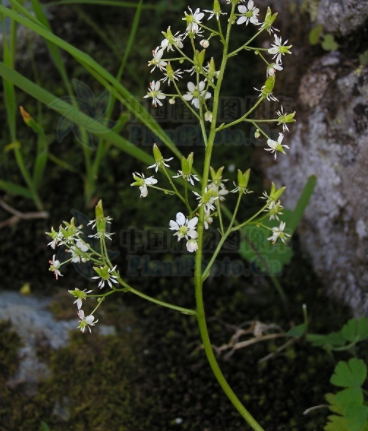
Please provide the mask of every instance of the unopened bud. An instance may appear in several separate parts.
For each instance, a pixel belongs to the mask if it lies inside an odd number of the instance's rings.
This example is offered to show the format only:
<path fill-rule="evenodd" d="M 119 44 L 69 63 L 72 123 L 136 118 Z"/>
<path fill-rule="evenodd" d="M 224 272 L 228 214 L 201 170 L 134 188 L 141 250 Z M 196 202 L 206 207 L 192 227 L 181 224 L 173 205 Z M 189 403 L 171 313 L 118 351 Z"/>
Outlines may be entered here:
<path fill-rule="evenodd" d="M 210 43 L 207 39 L 203 39 L 204 40 L 201 40 L 200 44 L 204 49 L 205 47 L 205 49 L 209 47 Z"/>

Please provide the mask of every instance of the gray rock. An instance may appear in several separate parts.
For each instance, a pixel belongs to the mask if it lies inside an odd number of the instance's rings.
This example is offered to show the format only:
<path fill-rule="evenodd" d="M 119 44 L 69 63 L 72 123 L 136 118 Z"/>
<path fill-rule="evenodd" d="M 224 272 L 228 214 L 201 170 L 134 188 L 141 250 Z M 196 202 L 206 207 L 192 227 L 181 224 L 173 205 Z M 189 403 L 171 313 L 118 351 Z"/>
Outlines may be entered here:
<path fill-rule="evenodd" d="M 340 34 L 344 36 L 358 29 L 368 19 L 368 4 L 367 0 L 321 0 L 319 6 L 317 16 L 317 21 L 325 27 L 327 31 Z"/>
<path fill-rule="evenodd" d="M 39 346 L 47 346 L 53 349 L 57 349 L 68 345 L 69 339 L 69 331 L 77 329 L 78 323 L 77 315 L 74 320 L 55 320 L 51 312 L 47 309 L 53 300 L 53 297 L 25 296 L 15 292 L 2 292 L 0 295 L 0 320 L 10 320 L 15 329 L 22 340 L 23 345 L 19 351 L 19 356 L 21 360 L 19 368 L 16 373 L 8 383 L 9 386 L 14 386 L 22 384 L 27 395 L 31 396 L 36 393 L 38 382 L 50 376 L 50 371 L 45 363 L 41 362 L 37 356 L 36 351 Z M 115 335 L 115 327 L 108 325 L 98 325 L 95 330 L 102 335 Z"/>
<path fill-rule="evenodd" d="M 291 148 L 288 156 L 280 155 L 278 164 L 267 168 L 267 175 L 279 185 L 286 185 L 287 189 L 283 197 L 285 206 L 293 208 L 309 175 L 317 175 L 317 186 L 300 228 L 301 241 L 309 252 L 316 270 L 331 294 L 350 306 L 357 316 L 368 312 L 368 224 L 367 220 L 368 202 L 367 172 L 368 168 L 368 68 L 354 70 L 350 61 L 343 58 L 337 53 L 330 53 L 315 61 L 302 78 L 299 90 L 299 98 L 302 108 L 297 114 L 297 121 L 293 135 L 287 135 L 284 140 Z"/>

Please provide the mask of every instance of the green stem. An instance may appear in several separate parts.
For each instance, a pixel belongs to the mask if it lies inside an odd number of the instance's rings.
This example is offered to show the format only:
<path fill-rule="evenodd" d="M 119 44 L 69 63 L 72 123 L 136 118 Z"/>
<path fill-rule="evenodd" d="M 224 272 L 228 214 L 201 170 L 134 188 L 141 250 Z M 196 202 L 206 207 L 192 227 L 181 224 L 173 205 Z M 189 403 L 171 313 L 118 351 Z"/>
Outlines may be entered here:
<path fill-rule="evenodd" d="M 198 249 L 196 253 L 195 266 L 195 287 L 198 324 L 205 352 L 212 370 L 217 380 L 225 393 L 238 411 L 251 427 L 256 431 L 263 431 L 262 427 L 259 425 L 242 404 L 229 385 L 224 376 L 218 364 L 213 351 L 207 327 L 204 306 L 202 284 L 203 286 L 202 275 L 203 235 L 204 235 L 204 206 L 202 205 L 200 209 L 198 228 Z M 202 195 L 208 180 L 211 157 L 216 133 L 216 123 L 220 91 L 227 61 L 228 46 L 229 42 L 231 27 L 231 23 L 235 8 L 235 4 L 232 4 L 232 8 L 229 21 L 220 72 L 214 96 L 213 115 L 213 119 L 205 155 L 204 167 L 202 183 Z"/>

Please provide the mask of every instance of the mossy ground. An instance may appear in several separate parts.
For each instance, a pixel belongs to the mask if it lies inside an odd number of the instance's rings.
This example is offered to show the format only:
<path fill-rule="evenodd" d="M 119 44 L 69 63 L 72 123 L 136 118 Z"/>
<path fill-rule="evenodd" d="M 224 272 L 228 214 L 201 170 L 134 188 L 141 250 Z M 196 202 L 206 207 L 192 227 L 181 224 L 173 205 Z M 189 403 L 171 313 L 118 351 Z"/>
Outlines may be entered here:
<path fill-rule="evenodd" d="M 28 399 L 23 393 L 21 385 L 14 388 L 6 386 L 7 379 L 14 374 L 18 364 L 17 349 L 21 342 L 5 322 L 0 325 L 0 431 L 38 431 L 43 420 L 55 431 L 165 431 L 182 429 L 189 431 L 236 431 L 244 428 L 244 423 L 219 388 L 210 370 L 203 352 L 195 319 L 147 303 L 130 295 L 124 295 L 105 302 L 99 321 L 116 326 L 116 336 L 83 335 L 76 330 L 72 333 L 70 345 L 55 352 L 39 347 L 40 359 L 46 361 L 52 371 L 52 377 L 39 385 L 37 396 Z M 258 360 L 276 349 L 280 342 L 259 343 L 236 352 L 228 362 L 219 357 L 219 362 L 236 393 L 266 430 L 311 431 L 322 430 L 328 410 L 317 410 L 304 417 L 303 410 L 324 403 L 324 394 L 332 390 L 329 381 L 334 365 L 325 352 L 311 347 L 301 339 L 271 360 L 258 365 Z M 270 280 L 265 276 L 237 277 L 215 277 L 209 280 L 204 291 L 209 328 L 213 344 L 218 346 L 228 342 L 232 334 L 228 324 L 238 326 L 251 319 L 278 324 L 285 329 L 302 322 L 302 303 L 307 304 L 311 320 L 310 331 L 322 333 L 339 329 L 349 316 L 347 311 L 326 297 L 295 237 L 293 262 L 285 269 L 280 281 L 291 304 L 287 314 Z M 89 285 L 70 268 L 57 283 L 47 271 L 47 262 L 51 255 L 44 233 L 70 217 L 70 208 L 76 208 L 93 218 L 92 205 L 86 207 L 83 197 L 83 179 L 58 167 L 47 170 L 41 194 L 51 219 L 22 222 L 8 230 L 6 240 L 0 242 L 0 265 L 1 287 L 18 290 L 25 282 L 30 282 L 34 292 L 56 296 L 52 311 L 60 318 L 75 318 L 75 310 L 66 291 L 74 287 L 85 288 Z M 149 199 L 138 199 L 138 189 L 130 189 L 131 171 L 142 171 L 142 165 L 111 147 L 102 165 L 95 197 L 104 199 L 104 206 L 114 221 L 113 229 L 118 232 L 130 225 L 141 227 L 167 225 L 168 219 L 175 216 L 170 197 L 166 203 L 150 192 Z M 161 40 L 158 29 L 165 30 L 179 16 L 164 9 L 152 26 L 152 12 L 143 14 L 141 39 L 132 54 L 130 66 L 136 79 L 126 83 L 135 94 L 144 94 L 149 79 L 146 62 L 152 48 Z M 135 287 L 160 299 L 186 307 L 194 307 L 193 287 L 188 277 L 135 277 L 132 281 Z M 87 41 L 82 47 L 108 68 L 116 71 L 118 63 L 114 55 L 106 56 L 106 49 L 72 10 L 63 8 L 63 15 L 78 30 L 71 34 L 62 25 L 58 31 L 72 43 Z M 214 167 L 227 166 L 235 162 L 243 170 L 252 167 L 252 187 L 258 197 L 264 189 L 263 181 L 255 163 L 255 154 L 246 147 L 217 146 L 215 152 Z M 130 11 L 114 11 L 84 8 L 118 46 L 126 39 L 132 17 Z M 246 94 L 252 87 L 257 68 L 248 68 L 239 58 L 232 78 L 226 82 L 228 95 Z M 60 144 L 56 142 L 54 128 L 49 128 L 52 151 L 83 173 L 83 154 L 70 136 Z M 8 153 L 2 153 L 1 166 L 3 178 L 19 180 L 16 167 Z M 68 58 L 68 67 L 73 76 L 84 81 L 99 94 L 101 89 L 88 79 L 86 74 Z M 62 86 L 49 79 L 49 65 L 40 78 L 46 87 L 58 94 L 63 94 Z M 23 211 L 35 210 L 31 203 L 21 199 L 9 199 L 8 203 Z M 34 136 L 20 125 L 19 136 L 21 142 L 34 142 Z M 123 273 L 126 266 L 127 249 L 122 248 L 116 261 Z M 68 409 L 69 419 L 65 422 L 53 414 L 55 407 Z M 195 150 L 195 167 L 202 148 L 195 146 L 184 148 L 184 154 Z M 45 124 L 56 124 L 57 118 L 48 113 L 44 119 Z M 242 212 L 250 212 L 257 199 L 252 197 L 251 204 L 244 205 Z M 172 8 L 183 9 L 184 2 L 172 2 Z M 19 93 L 19 104 L 31 102 Z M 32 154 L 32 146 L 23 146 L 24 151 Z M 227 202 L 230 207 L 234 204 L 230 195 Z M 3 141 L 9 139 L 3 130 Z M 113 247 L 118 248 L 116 238 Z"/>

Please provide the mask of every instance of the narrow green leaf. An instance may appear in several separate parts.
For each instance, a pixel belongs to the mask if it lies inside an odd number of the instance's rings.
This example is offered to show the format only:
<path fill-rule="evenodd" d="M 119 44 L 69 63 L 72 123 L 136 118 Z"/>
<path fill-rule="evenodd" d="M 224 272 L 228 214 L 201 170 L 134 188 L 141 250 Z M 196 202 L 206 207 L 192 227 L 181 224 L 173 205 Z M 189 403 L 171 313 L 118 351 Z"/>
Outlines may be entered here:
<path fill-rule="evenodd" d="M 10 194 L 15 195 L 21 196 L 26 198 L 33 199 L 33 195 L 32 194 L 28 189 L 24 187 L 14 183 L 1 180 L 0 181 L 0 189 L 1 189 Z"/>
<path fill-rule="evenodd" d="M 152 117 L 121 83 L 88 55 L 51 33 L 51 32 L 18 14 L 1 5 L 0 6 L 0 13 L 1 13 L 17 21 L 71 54 L 76 59 L 83 64 L 88 65 L 113 86 L 122 96 L 124 105 L 144 124 L 180 159 L 182 157 L 181 153 L 165 132 Z"/>
<path fill-rule="evenodd" d="M 136 8 L 138 7 L 137 3 L 120 1 L 110 0 L 61 0 L 52 2 L 45 4 L 45 7 L 49 7 L 53 6 L 69 4 L 73 5 L 78 4 L 92 4 L 104 6 L 110 6 L 128 8 Z M 149 4 L 142 7 L 144 9 L 152 10 L 156 10 L 160 9 L 160 6 L 150 5 Z"/>
<path fill-rule="evenodd" d="M 309 203 L 311 197 L 314 191 L 317 181 L 317 176 L 311 175 L 308 179 L 299 198 L 296 206 L 292 214 L 292 217 L 288 220 L 286 225 L 291 231 L 293 233 L 298 225 Z"/>
<path fill-rule="evenodd" d="M 338 362 L 335 368 L 334 373 L 330 380 L 331 383 L 337 386 L 344 387 L 358 387 L 362 385 L 366 378 L 367 373 L 367 369 L 366 365 L 363 361 L 356 358 L 351 358 L 348 363 L 343 361 Z"/>
<path fill-rule="evenodd" d="M 74 107 L 53 95 L 18 73 L 7 67 L 4 63 L 0 62 L 0 76 L 9 81 L 47 106 L 78 125 L 84 127 L 97 136 L 102 137 L 105 141 L 110 142 L 118 148 L 147 164 L 152 164 L 154 161 L 153 157 L 149 155 L 125 139 L 109 129 L 101 123 L 88 116 Z"/>

